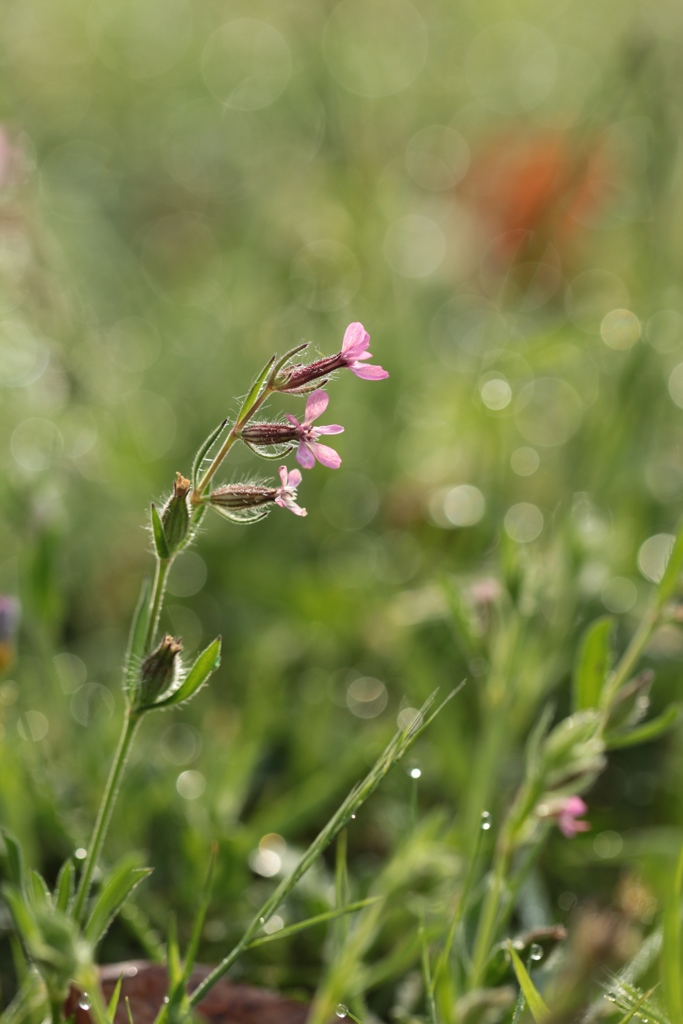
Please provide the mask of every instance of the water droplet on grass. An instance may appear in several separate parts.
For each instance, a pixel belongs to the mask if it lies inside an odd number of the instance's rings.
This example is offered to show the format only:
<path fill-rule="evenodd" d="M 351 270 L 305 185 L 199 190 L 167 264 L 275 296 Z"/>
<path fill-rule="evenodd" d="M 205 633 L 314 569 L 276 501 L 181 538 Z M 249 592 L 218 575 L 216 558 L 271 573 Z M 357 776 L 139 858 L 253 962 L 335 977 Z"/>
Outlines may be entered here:
<path fill-rule="evenodd" d="M 492 825 L 491 816 L 488 811 L 483 811 L 481 815 L 481 826 L 482 830 L 487 831 L 491 829 Z"/>
<path fill-rule="evenodd" d="M 342 1018 L 346 1017 L 348 1013 L 348 1009 L 345 1005 L 340 1003 L 337 1007 L 335 1011 L 337 1017 Z"/>
<path fill-rule="evenodd" d="M 86 1011 L 90 1009 L 91 1007 L 90 997 L 87 993 L 83 993 L 80 997 L 78 1001 L 78 1007 Z"/>
<path fill-rule="evenodd" d="M 530 959 L 534 961 L 540 961 L 543 956 L 543 948 L 539 944 L 533 943 L 530 948 Z"/>

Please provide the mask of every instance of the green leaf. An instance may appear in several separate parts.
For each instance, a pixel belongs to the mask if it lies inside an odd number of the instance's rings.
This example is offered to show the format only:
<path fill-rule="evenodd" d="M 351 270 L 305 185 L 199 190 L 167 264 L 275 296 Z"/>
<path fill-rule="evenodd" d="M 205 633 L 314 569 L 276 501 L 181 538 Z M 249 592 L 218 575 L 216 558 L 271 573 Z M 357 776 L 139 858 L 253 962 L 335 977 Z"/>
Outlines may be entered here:
<path fill-rule="evenodd" d="M 306 929 L 335 920 L 356 912 L 374 904 L 383 899 L 383 896 L 372 896 L 353 903 L 348 903 L 343 906 L 320 914 L 283 928 L 275 932 L 254 939 L 244 948 L 249 949 L 288 937 Z"/>
<path fill-rule="evenodd" d="M 268 361 L 254 382 L 242 405 L 236 422 L 241 425 L 243 419 L 249 412 L 260 395 L 272 368 L 276 357 L 273 355 Z"/>
<path fill-rule="evenodd" d="M 681 932 L 680 909 L 683 892 L 683 849 L 678 858 L 671 892 L 664 905 L 663 918 L 662 969 L 667 1004 L 673 1021 L 683 1021 L 683 995 L 681 953 Z"/>
<path fill-rule="evenodd" d="M 60 870 L 58 875 L 54 893 L 55 904 L 58 910 L 64 913 L 67 912 L 74 894 L 75 888 L 75 870 L 73 862 L 70 858 L 65 861 Z"/>
<path fill-rule="evenodd" d="M 4 829 L 0 827 L 0 838 L 4 846 L 3 854 L 7 862 L 7 872 L 11 880 L 23 890 L 26 879 L 26 873 L 25 860 L 22 848 L 18 841 Z"/>
<path fill-rule="evenodd" d="M 660 609 L 674 595 L 678 587 L 680 575 L 683 570 L 683 518 L 678 525 L 675 541 L 663 575 L 658 585 L 656 593 L 656 604 Z"/>
<path fill-rule="evenodd" d="M 607 749 L 616 749 L 635 745 L 653 740 L 679 723 L 683 717 L 683 704 L 677 703 L 671 705 L 657 717 L 627 732 L 611 734 L 606 734 L 605 741 Z"/>
<path fill-rule="evenodd" d="M 167 697 L 149 706 L 155 708 L 168 707 L 180 704 L 190 699 L 207 680 L 220 663 L 221 639 L 219 636 L 198 656 L 187 676 L 178 688 Z"/>
<path fill-rule="evenodd" d="M 96 900 L 84 930 L 84 937 L 93 946 L 97 944 L 107 930 L 111 922 L 137 885 L 152 872 L 152 868 L 138 868 L 131 857 L 126 857 L 117 865 L 105 880 Z"/>
<path fill-rule="evenodd" d="M 32 904 L 36 909 L 43 908 L 51 908 L 52 904 L 52 899 L 50 890 L 43 876 L 36 869 L 31 869 L 28 880 L 29 898 Z"/>
<path fill-rule="evenodd" d="M 107 1008 L 107 1014 L 110 1020 L 114 1020 L 118 1006 L 123 978 L 123 974 L 121 974 L 116 984 Z"/>
<path fill-rule="evenodd" d="M 225 418 L 207 437 L 198 450 L 193 461 L 192 472 L 191 476 L 193 488 L 196 488 L 203 461 L 207 456 L 212 447 L 226 426 L 228 421 Z"/>
<path fill-rule="evenodd" d="M 150 581 L 147 577 L 143 582 L 140 594 L 131 624 L 125 660 L 124 687 L 128 700 L 132 703 L 135 697 L 135 691 L 139 681 L 138 671 L 143 654 L 149 624 L 150 606 Z"/>
<path fill-rule="evenodd" d="M 598 707 L 603 686 L 612 666 L 612 652 L 611 643 L 615 620 L 610 616 L 604 616 L 593 622 L 583 636 L 574 674 L 573 685 L 573 704 L 575 711 Z"/>
<path fill-rule="evenodd" d="M 621 1018 L 618 1024 L 627 1024 L 631 1021 L 652 995 L 657 987 L 654 986 L 641 997 L 631 1010 L 627 1012 L 625 1016 Z M 643 1019 L 640 1014 L 638 1019 Z"/>
<path fill-rule="evenodd" d="M 159 558 L 165 561 L 169 559 L 171 554 L 160 517 L 155 505 L 151 504 L 151 518 L 153 535 L 156 553 Z"/>
<path fill-rule="evenodd" d="M 508 948 L 516 976 L 535 1022 L 538 1024 L 548 1018 L 550 1012 L 542 997 L 534 985 L 523 963 L 516 952 L 511 942 L 508 942 Z"/>

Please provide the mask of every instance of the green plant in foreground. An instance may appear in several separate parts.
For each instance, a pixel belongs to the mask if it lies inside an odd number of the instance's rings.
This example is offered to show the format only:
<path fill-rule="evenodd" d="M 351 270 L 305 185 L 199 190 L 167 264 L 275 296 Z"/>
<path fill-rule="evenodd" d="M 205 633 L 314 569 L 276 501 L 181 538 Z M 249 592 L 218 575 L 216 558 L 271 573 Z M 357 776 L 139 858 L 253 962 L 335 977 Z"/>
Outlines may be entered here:
<path fill-rule="evenodd" d="M 281 357 L 272 357 L 258 376 L 230 427 L 225 420 L 212 432 L 197 452 L 189 480 L 178 473 L 171 496 L 160 511 L 152 504 L 150 519 L 156 562 L 153 582 L 144 584 L 131 627 L 123 674 L 126 710 L 123 728 L 79 877 L 72 858 L 64 864 L 52 892 L 39 873 L 28 868 L 19 844 L 6 833 L 2 836 L 11 883 L 3 887 L 28 963 L 23 986 L 6 1019 L 19 1021 L 36 999 L 35 975 L 40 977 L 53 1024 L 64 1020 L 64 1003 L 72 984 L 81 992 L 82 1003 L 101 1022 L 112 1017 L 100 997 L 95 964 L 98 944 L 129 896 L 151 871 L 127 856 L 106 875 L 93 899 L 91 889 L 129 753 L 140 723 L 148 713 L 178 706 L 190 700 L 207 681 L 220 663 L 220 637 L 211 642 L 189 667 L 182 666 L 182 641 L 168 634 L 158 639 L 166 583 L 173 560 L 191 545 L 207 509 L 212 508 L 233 522 L 250 523 L 260 520 L 276 505 L 303 516 L 307 513 L 295 503 L 301 472 L 281 466 L 279 488 L 251 482 L 224 484 L 210 491 L 210 485 L 234 444 L 240 439 L 260 457 L 281 459 L 297 445 L 297 460 L 307 469 L 317 460 L 333 469 L 341 463 L 337 453 L 318 441 L 320 434 L 341 432 L 341 426 L 313 427 L 313 422 L 327 407 L 327 396 L 321 389 L 333 372 L 346 367 L 361 379 L 380 380 L 389 375 L 380 367 L 367 365 L 369 337 L 360 323 L 349 325 L 339 354 L 306 364 L 295 364 L 292 359 L 307 346 L 301 344 Z M 200 999 L 250 945 L 258 944 L 257 934 L 307 870 L 342 829 L 434 716 L 432 696 L 417 715 L 401 728 L 365 778 L 350 793 L 293 870 L 258 911 L 239 942 L 189 999 L 184 989 L 194 961 L 210 890 L 209 881 L 184 964 L 172 939 L 168 949 L 170 995 L 159 1019 L 184 1020 Z M 253 422 L 256 413 L 274 393 L 309 395 L 302 423 L 290 415 L 285 422 Z M 346 905 L 338 913 L 353 912 Z"/>

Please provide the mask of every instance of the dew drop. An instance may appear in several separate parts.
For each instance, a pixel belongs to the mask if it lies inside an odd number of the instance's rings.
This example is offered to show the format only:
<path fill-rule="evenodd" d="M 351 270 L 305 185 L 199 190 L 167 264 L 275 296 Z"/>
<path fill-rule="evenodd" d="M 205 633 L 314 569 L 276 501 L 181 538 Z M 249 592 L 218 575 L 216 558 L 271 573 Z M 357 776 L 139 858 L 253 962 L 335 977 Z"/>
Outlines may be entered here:
<path fill-rule="evenodd" d="M 267 919 L 263 916 L 262 915 L 259 919 L 259 921 L 261 925 L 265 924 L 266 920 Z"/>
<path fill-rule="evenodd" d="M 543 949 L 539 944 L 533 943 L 530 948 L 530 959 L 534 961 L 540 961 L 543 956 Z"/>
<path fill-rule="evenodd" d="M 78 1007 L 86 1011 L 90 1009 L 91 1007 L 90 997 L 87 993 L 83 993 L 80 997 L 78 1001 Z"/>
<path fill-rule="evenodd" d="M 409 777 L 416 780 L 420 778 L 422 773 L 420 767 L 414 767 L 410 769 L 409 768 L 408 773 Z"/>
<path fill-rule="evenodd" d="M 169 996 L 167 995 L 165 996 L 164 997 L 163 1002 L 164 1004 L 168 1004 L 170 1001 Z"/>
<path fill-rule="evenodd" d="M 345 1005 L 340 1003 L 337 1007 L 335 1011 L 337 1017 L 342 1018 L 346 1017 L 348 1013 L 348 1009 Z"/>
<path fill-rule="evenodd" d="M 355 814 L 351 814 L 351 820 L 356 820 L 356 814 L 354 813 Z"/>
<path fill-rule="evenodd" d="M 484 811 L 481 816 L 481 826 L 482 830 L 486 831 L 490 830 L 492 825 L 490 812 Z"/>

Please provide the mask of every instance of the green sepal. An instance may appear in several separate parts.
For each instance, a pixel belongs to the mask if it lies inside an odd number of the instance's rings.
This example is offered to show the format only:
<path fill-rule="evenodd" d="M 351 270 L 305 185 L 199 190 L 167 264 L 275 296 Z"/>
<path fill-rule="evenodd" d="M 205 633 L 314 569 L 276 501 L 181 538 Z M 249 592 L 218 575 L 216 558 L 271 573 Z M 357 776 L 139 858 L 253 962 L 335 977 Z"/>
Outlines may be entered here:
<path fill-rule="evenodd" d="M 272 506 L 268 505 L 253 508 L 230 510 L 222 508 L 217 505 L 209 504 L 211 510 L 232 523 L 240 525 L 249 525 L 260 521 L 267 517 L 272 510 Z"/>
<path fill-rule="evenodd" d="M 148 577 L 143 582 L 140 594 L 131 624 L 125 661 L 124 680 L 124 691 L 130 705 L 134 704 L 139 682 L 139 671 L 140 663 L 144 653 L 144 647 L 149 624 L 150 606 L 149 598 L 150 594 L 150 581 Z"/>
<path fill-rule="evenodd" d="M 287 442 L 268 446 L 254 444 L 254 443 L 241 438 L 244 444 L 255 454 L 261 458 L 275 460 L 280 460 L 286 457 L 294 449 L 295 445 Z"/>
<path fill-rule="evenodd" d="M 240 409 L 236 422 L 241 425 L 242 418 L 251 410 L 254 403 L 260 395 L 273 367 L 276 357 L 272 356 L 266 364 L 255 380 Z"/>
<path fill-rule="evenodd" d="M 663 607 L 669 599 L 673 597 L 678 587 L 679 580 L 683 567 L 683 519 L 679 522 L 673 547 L 665 568 L 664 574 L 658 584 L 656 594 L 656 603 L 659 608 Z"/>
<path fill-rule="evenodd" d="M 193 488 L 197 488 L 198 479 L 202 464 L 208 453 L 226 426 L 228 422 L 226 418 L 208 435 L 198 450 L 193 461 L 191 478 Z"/>
<path fill-rule="evenodd" d="M 191 699 L 197 691 L 208 679 L 213 672 L 220 664 L 221 638 L 218 637 L 198 656 L 181 685 L 168 696 L 148 706 L 144 709 L 168 707 L 177 705 Z"/>
<path fill-rule="evenodd" d="M 276 362 L 272 369 L 269 380 L 269 384 L 274 384 L 278 375 L 288 361 L 293 358 L 294 355 L 308 347 L 309 343 L 307 342 L 303 342 L 289 350 Z"/>
<path fill-rule="evenodd" d="M 603 616 L 590 625 L 583 635 L 573 677 L 573 707 L 576 712 L 599 706 L 602 689 L 608 674 L 612 667 L 612 649 L 611 644 L 615 620 L 610 616 Z"/>
<path fill-rule="evenodd" d="M 655 739 L 678 724 L 683 718 L 683 706 L 680 702 L 671 705 L 657 717 L 631 730 L 613 734 L 607 733 L 605 737 L 605 744 L 608 749 L 616 749 L 631 746 L 650 741 Z"/>
<path fill-rule="evenodd" d="M 75 890 L 75 868 L 72 859 L 70 858 L 65 861 L 60 870 L 58 875 L 54 892 L 54 899 L 56 908 L 62 912 L 67 913 L 71 903 Z"/>
<path fill-rule="evenodd" d="M 137 866 L 137 858 L 127 856 L 111 872 L 105 880 L 95 901 L 84 930 L 84 938 L 94 947 L 106 932 L 110 924 L 137 885 L 152 872 L 152 868 L 142 868 Z"/>
<path fill-rule="evenodd" d="M 530 1011 L 536 1024 L 540 1024 L 550 1016 L 550 1010 L 534 985 L 522 961 L 515 950 L 511 942 L 508 942 L 508 950 L 516 976 Z"/>
<path fill-rule="evenodd" d="M 165 561 L 170 558 L 171 552 L 165 534 L 163 525 L 159 514 L 154 503 L 151 506 L 151 518 L 153 535 L 155 548 L 158 558 Z"/>

